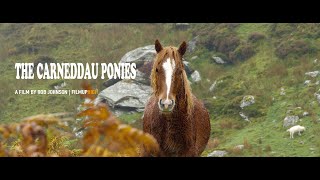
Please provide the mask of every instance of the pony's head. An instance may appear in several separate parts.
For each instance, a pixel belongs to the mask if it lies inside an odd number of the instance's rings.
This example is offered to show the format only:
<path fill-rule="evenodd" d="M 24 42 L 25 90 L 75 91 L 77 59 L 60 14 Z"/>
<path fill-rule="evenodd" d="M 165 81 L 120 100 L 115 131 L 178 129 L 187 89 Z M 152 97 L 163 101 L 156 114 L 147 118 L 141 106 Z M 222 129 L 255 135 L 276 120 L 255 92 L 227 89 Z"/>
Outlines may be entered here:
<path fill-rule="evenodd" d="M 170 46 L 166 47 L 163 47 L 157 39 L 155 42 L 155 47 L 157 54 L 154 62 L 152 71 L 151 76 L 152 85 L 154 93 L 158 99 L 158 105 L 160 110 L 167 113 L 171 112 L 174 108 L 176 103 L 177 95 L 183 93 L 186 95 L 190 93 L 189 87 L 183 63 L 182 58 L 186 51 L 187 45 L 184 41 L 178 48 Z"/>

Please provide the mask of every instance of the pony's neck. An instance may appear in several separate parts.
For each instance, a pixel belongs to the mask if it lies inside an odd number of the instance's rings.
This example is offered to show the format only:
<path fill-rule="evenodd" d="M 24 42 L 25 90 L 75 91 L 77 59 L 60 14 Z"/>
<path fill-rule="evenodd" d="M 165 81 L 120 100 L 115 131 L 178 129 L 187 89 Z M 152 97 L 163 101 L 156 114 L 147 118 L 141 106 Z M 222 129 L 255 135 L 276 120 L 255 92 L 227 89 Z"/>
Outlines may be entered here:
<path fill-rule="evenodd" d="M 184 78 L 183 81 L 183 85 L 181 86 L 180 87 L 177 92 L 178 92 L 176 96 L 176 102 L 175 111 L 178 111 L 180 115 L 183 113 L 183 115 L 189 115 L 190 113 L 190 109 L 192 106 L 190 105 L 192 105 L 190 89 L 188 89 L 188 84 L 184 84 L 187 83 L 187 79 Z"/>

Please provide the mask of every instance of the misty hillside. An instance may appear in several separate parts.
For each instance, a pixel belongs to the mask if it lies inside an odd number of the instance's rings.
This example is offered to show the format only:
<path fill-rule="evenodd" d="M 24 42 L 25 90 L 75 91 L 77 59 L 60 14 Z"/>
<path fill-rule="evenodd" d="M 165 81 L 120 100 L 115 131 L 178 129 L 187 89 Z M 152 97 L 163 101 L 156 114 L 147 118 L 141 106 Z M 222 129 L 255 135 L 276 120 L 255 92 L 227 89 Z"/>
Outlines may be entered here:
<path fill-rule="evenodd" d="M 0 91 L 0 124 L 20 121 L 24 117 L 42 113 L 75 112 L 82 100 L 77 96 L 42 95 L 32 96 L 14 95 L 14 89 L 51 89 L 65 81 L 67 89 L 79 89 L 81 80 L 16 80 L 14 62 L 118 62 L 128 52 L 137 48 L 153 44 L 155 39 L 159 39 L 164 46 L 171 45 L 177 46 L 185 39 L 192 47 L 185 55 L 185 59 L 196 73 L 189 76 L 193 93 L 204 102 L 210 113 L 211 123 L 211 137 L 203 156 L 320 156 L 320 60 L 319 55 L 320 39 L 320 24 L 184 24 L 174 24 L 0 24 L 0 83 L 2 87 Z M 143 112 L 118 114 L 121 120 L 141 129 L 141 117 Z M 291 126 L 299 124 L 307 128 L 301 135 L 295 134 L 294 139 L 290 139 L 287 131 Z M 98 79 L 89 81 L 93 86 L 101 91 L 105 89 L 104 80 Z"/>

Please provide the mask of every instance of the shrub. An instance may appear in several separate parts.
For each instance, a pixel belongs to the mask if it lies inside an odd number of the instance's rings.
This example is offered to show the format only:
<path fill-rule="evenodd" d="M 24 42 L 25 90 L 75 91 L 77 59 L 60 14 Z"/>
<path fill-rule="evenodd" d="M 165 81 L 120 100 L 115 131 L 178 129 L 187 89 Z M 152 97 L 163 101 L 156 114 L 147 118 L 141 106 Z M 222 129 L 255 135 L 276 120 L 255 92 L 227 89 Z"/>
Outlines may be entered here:
<path fill-rule="evenodd" d="M 215 139 L 210 139 L 208 143 L 207 147 L 211 149 L 215 148 L 219 146 L 220 142 L 218 138 L 213 138 Z"/>
<path fill-rule="evenodd" d="M 228 152 L 232 155 L 233 155 L 237 156 L 242 154 L 243 153 L 243 149 L 242 149 L 235 147 L 231 147 L 227 149 Z"/>
<path fill-rule="evenodd" d="M 233 123 L 230 119 L 226 119 L 222 120 L 219 124 L 220 128 L 223 129 L 232 129 Z"/>
<path fill-rule="evenodd" d="M 239 45 L 240 43 L 240 39 L 234 35 L 230 35 L 226 37 L 221 39 L 217 39 L 214 41 L 214 45 L 215 45 L 217 51 L 219 52 L 228 53 L 235 50 Z"/>
<path fill-rule="evenodd" d="M 214 31 L 212 32 L 211 32 L 206 36 L 201 39 L 200 40 L 200 44 L 202 44 L 209 50 L 213 50 L 219 52 L 221 52 L 227 54 L 232 51 L 235 50 L 240 43 L 240 39 L 235 34 L 231 32 L 221 31 Z"/>
<path fill-rule="evenodd" d="M 251 149 L 252 146 L 251 145 L 248 141 L 247 138 L 244 138 L 243 144 L 245 149 Z"/>
<path fill-rule="evenodd" d="M 247 59 L 251 57 L 255 54 L 255 51 L 253 47 L 251 47 L 253 46 L 247 43 L 243 43 L 245 44 L 240 45 L 235 51 L 229 54 L 229 59 L 231 59 L 233 61 L 240 60 L 242 61 Z"/>
<path fill-rule="evenodd" d="M 265 39 L 265 35 L 261 33 L 257 32 L 254 32 L 250 34 L 248 38 L 249 43 L 250 42 L 254 42 L 253 43 L 263 39 Z"/>
<path fill-rule="evenodd" d="M 265 151 L 268 152 L 272 151 L 272 149 L 270 145 L 268 144 L 267 146 L 266 144 Z"/>
<path fill-rule="evenodd" d="M 294 41 L 290 40 L 282 43 L 277 47 L 275 53 L 279 58 L 283 59 L 292 54 L 293 55 L 295 55 L 299 57 L 306 54 L 310 53 L 314 53 L 316 49 L 313 47 L 311 47 L 311 45 L 305 41 L 301 40 L 296 40 Z"/>

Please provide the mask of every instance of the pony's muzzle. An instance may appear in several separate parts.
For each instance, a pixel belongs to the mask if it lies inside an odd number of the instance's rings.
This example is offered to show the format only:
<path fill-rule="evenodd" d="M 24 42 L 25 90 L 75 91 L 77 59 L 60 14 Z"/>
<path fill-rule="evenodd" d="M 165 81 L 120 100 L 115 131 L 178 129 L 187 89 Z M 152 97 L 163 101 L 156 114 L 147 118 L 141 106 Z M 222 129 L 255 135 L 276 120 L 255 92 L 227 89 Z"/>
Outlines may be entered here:
<path fill-rule="evenodd" d="M 174 100 L 170 100 L 168 99 L 164 100 L 160 99 L 158 105 L 159 105 L 159 109 L 164 112 L 170 112 L 172 111 L 175 104 Z"/>

